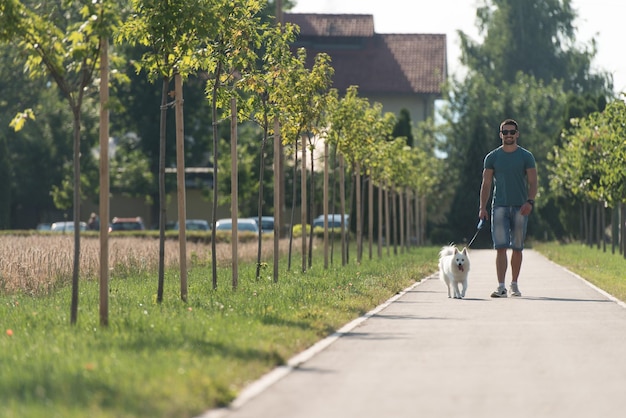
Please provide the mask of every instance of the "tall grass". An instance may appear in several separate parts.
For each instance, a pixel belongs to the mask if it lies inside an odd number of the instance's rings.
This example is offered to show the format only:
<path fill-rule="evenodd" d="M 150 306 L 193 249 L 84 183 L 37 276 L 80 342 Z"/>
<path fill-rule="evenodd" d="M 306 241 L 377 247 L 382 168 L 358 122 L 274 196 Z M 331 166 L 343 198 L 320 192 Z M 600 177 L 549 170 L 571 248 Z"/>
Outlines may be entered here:
<path fill-rule="evenodd" d="M 67 235 L 49 234 L 20 236 L 14 235 L 0 235 L 0 292 L 7 293 L 21 292 L 33 295 L 47 294 L 59 286 L 63 286 L 71 281 L 73 264 L 74 250 L 73 236 Z M 119 277 L 158 271 L 159 243 L 158 239 L 127 236 L 111 236 L 109 243 L 109 259 L 110 275 Z M 100 242 L 96 236 L 81 237 L 80 277 L 85 280 L 97 280 L 99 275 Z M 187 255 L 191 264 L 204 263 L 210 259 L 210 246 L 205 243 L 190 241 L 187 245 Z M 165 266 L 170 267 L 177 266 L 179 261 L 178 240 L 169 239 L 165 241 Z M 240 243 L 239 261 L 252 261 L 256 259 L 256 241 L 248 241 Z M 217 258 L 222 265 L 232 264 L 231 247 L 228 242 L 220 242 L 217 246 Z M 269 259 L 273 246 L 269 240 L 263 247 L 263 259 Z M 280 246 L 283 251 L 287 244 L 285 240 Z"/>
<path fill-rule="evenodd" d="M 325 271 L 320 260 L 306 274 L 285 271 L 286 262 L 282 261 L 280 281 L 274 284 L 269 265 L 263 269 L 261 279 L 256 281 L 254 263 L 240 263 L 239 288 L 234 292 L 230 286 L 230 269 L 219 268 L 218 290 L 212 290 L 210 270 L 201 251 L 188 276 L 189 294 L 188 303 L 181 302 L 178 293 L 178 272 L 176 268 L 167 269 L 164 303 L 156 304 L 156 275 L 141 262 L 124 274 L 112 274 L 109 300 L 110 326 L 102 329 L 98 321 L 98 284 L 96 280 L 84 280 L 81 284 L 78 325 L 69 326 L 70 287 L 57 281 L 45 293 L 2 292 L 0 298 L 0 402 L 3 417 L 177 417 L 193 417 L 210 408 L 228 404 L 243 386 L 340 327 L 436 269 L 437 248 L 421 248 L 382 260 L 364 260 L 361 265 L 335 266 Z"/>

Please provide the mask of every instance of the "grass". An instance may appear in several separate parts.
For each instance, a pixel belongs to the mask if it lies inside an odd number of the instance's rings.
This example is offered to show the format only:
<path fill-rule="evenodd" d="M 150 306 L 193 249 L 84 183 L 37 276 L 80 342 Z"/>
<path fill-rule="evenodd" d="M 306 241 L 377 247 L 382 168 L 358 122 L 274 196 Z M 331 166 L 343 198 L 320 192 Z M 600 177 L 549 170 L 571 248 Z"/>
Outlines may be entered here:
<path fill-rule="evenodd" d="M 552 242 L 550 243 L 534 243 L 533 248 L 544 255 L 548 258 L 556 263 L 564 266 L 615 297 L 626 302 L 626 279 L 623 274 L 626 269 L 626 259 L 620 255 L 611 253 L 610 248 L 605 252 L 600 249 L 592 248 L 583 245 L 579 243 L 562 244 Z"/>
<path fill-rule="evenodd" d="M 321 256 L 308 272 L 281 272 L 279 284 L 272 281 L 271 267 L 264 268 L 262 278 L 255 281 L 254 265 L 239 265 L 239 287 L 235 292 L 230 287 L 230 269 L 220 269 L 219 289 L 211 288 L 210 268 L 199 263 L 188 272 L 189 296 L 187 304 L 178 298 L 178 273 L 174 268 L 167 271 L 165 302 L 156 304 L 156 274 L 144 271 L 111 277 L 109 305 L 110 326 L 103 329 L 98 322 L 98 283 L 94 280 L 81 281 L 78 325 L 69 326 L 70 286 L 55 284 L 52 291 L 34 295 L 27 292 L 0 292 L 0 397 L 2 416 L 7 418 L 70 417 L 193 417 L 208 409 L 228 404 L 244 386 L 353 319 L 368 311 L 398 292 L 435 271 L 437 247 L 426 247 L 378 260 L 364 260 L 361 265 L 336 266 L 324 271 Z"/>

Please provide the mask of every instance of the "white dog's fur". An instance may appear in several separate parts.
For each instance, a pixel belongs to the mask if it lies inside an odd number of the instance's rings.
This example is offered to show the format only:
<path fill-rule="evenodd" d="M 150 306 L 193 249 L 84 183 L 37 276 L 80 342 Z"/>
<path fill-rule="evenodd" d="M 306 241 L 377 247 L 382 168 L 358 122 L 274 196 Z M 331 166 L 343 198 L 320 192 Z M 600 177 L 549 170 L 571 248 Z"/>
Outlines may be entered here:
<path fill-rule="evenodd" d="M 467 248 L 464 248 L 461 252 L 455 245 L 450 245 L 442 248 L 439 254 L 439 278 L 447 285 L 449 298 L 453 297 L 457 299 L 464 298 L 468 284 L 468 275 L 470 268 L 470 261 Z M 459 283 L 463 287 L 459 291 Z"/>

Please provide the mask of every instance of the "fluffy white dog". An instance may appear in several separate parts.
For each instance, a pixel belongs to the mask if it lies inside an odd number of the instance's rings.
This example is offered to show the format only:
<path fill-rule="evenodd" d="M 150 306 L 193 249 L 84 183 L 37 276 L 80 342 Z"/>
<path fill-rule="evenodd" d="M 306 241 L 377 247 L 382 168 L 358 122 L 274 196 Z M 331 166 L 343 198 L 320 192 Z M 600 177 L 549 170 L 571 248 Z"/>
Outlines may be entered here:
<path fill-rule="evenodd" d="M 464 298 L 468 284 L 468 275 L 470 268 L 470 261 L 467 248 L 464 248 L 461 252 L 455 245 L 450 245 L 442 248 L 439 254 L 439 277 L 447 285 L 449 298 L 453 297 L 457 299 Z M 459 283 L 463 287 L 459 291 Z"/>

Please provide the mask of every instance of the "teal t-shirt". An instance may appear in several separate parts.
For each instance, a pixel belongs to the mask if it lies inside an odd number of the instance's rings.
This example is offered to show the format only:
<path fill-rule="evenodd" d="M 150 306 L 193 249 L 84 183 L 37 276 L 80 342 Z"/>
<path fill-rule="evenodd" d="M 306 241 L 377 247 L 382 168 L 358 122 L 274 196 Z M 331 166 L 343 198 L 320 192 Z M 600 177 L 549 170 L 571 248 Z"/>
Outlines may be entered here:
<path fill-rule="evenodd" d="M 494 175 L 493 179 L 494 187 L 492 203 L 492 207 L 499 206 L 520 206 L 524 204 L 528 197 L 528 188 L 526 170 L 530 168 L 535 168 L 535 160 L 533 154 L 529 151 L 519 146 L 514 152 L 505 152 L 501 146 L 488 153 L 484 160 L 484 168 L 494 170 Z"/>

